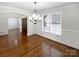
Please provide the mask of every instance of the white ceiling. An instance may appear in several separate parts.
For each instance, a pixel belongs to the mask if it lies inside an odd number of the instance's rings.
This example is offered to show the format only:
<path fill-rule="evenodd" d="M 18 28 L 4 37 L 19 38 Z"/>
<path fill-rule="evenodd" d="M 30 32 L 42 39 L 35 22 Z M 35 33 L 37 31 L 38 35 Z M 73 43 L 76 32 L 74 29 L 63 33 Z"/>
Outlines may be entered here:
<path fill-rule="evenodd" d="M 0 2 L 0 5 L 3 5 L 11 7 L 19 8 L 20 9 L 33 11 L 35 8 L 34 7 L 34 3 L 32 2 Z M 51 8 L 61 6 L 68 4 L 70 3 L 68 2 L 37 2 L 37 8 L 36 6 L 37 10 L 41 10 Z"/>

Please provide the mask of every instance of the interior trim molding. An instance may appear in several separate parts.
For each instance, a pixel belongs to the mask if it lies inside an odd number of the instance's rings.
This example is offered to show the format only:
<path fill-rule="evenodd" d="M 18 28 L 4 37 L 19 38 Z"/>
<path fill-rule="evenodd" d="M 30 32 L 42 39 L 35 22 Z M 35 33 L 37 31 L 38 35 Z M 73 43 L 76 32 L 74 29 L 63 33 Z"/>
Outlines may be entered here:
<path fill-rule="evenodd" d="M 67 30 L 62 30 L 62 32 L 66 32 L 73 33 L 79 34 L 79 31 Z"/>
<path fill-rule="evenodd" d="M 0 33 L 0 36 L 7 35 L 9 34 L 7 33 Z"/>

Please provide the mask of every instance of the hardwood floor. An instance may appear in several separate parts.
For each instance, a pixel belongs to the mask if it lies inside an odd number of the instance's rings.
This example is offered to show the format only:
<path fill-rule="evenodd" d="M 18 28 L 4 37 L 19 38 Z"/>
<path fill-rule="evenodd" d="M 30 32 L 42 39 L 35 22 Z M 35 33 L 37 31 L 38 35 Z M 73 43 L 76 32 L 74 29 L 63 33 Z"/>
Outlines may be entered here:
<path fill-rule="evenodd" d="M 9 35 L 1 36 L 0 37 L 0 56 L 3 57 L 7 57 L 5 56 L 10 57 L 61 57 L 68 56 L 66 57 L 73 56 L 74 57 L 75 56 L 79 56 L 79 50 L 72 48 L 62 44 L 56 42 L 46 38 L 40 36 L 35 34 L 36 35 L 34 35 L 27 37 L 26 34 L 24 34 L 20 33 L 18 29 L 12 29 L 14 30 L 9 30 Z"/>

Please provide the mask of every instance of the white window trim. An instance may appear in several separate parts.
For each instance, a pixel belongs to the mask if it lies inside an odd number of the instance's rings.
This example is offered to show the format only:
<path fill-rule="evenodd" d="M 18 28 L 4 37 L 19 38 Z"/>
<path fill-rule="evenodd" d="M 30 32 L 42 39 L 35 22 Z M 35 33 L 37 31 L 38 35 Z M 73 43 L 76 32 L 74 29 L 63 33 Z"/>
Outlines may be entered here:
<path fill-rule="evenodd" d="M 60 17 L 61 29 L 61 34 L 57 36 L 61 36 L 62 34 L 62 19 L 63 13 L 55 13 L 51 14 L 44 14 L 42 17 L 42 30 L 43 32 L 55 35 L 58 35 L 54 33 L 52 33 L 49 31 L 45 31 L 43 28 L 43 18 L 45 15 L 49 15 L 47 16 L 51 15 L 52 16 L 53 15 L 60 14 L 61 19 Z"/>

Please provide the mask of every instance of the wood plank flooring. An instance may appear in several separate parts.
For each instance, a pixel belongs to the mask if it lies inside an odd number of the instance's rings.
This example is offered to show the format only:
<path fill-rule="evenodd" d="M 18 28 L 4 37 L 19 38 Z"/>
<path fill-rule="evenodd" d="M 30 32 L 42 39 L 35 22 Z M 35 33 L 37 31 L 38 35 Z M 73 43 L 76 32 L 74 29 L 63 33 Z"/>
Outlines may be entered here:
<path fill-rule="evenodd" d="M 0 56 L 3 57 L 72 57 L 70 56 L 74 57 L 79 56 L 79 50 L 69 47 L 65 45 L 59 43 L 46 38 L 40 36 L 35 34 L 36 35 L 34 35 L 27 37 L 26 34 L 23 34 L 19 32 L 19 29 L 12 29 L 14 30 L 9 30 L 9 34 L 8 35 L 0 36 Z"/>

